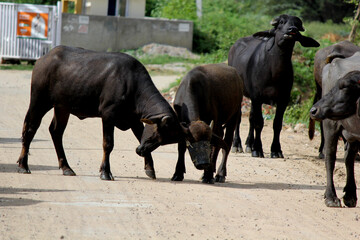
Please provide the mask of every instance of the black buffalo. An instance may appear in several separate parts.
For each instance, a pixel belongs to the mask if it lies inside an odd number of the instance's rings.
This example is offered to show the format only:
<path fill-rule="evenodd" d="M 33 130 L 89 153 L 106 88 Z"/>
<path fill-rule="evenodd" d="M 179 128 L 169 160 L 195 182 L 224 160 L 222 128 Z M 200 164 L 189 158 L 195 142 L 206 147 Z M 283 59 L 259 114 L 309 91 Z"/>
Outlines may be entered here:
<path fill-rule="evenodd" d="M 246 152 L 252 152 L 252 157 L 264 157 L 261 139 L 261 133 L 264 123 L 262 115 L 262 104 L 276 105 L 276 113 L 273 125 L 274 134 L 271 149 L 271 158 L 283 158 L 280 142 L 280 134 L 282 127 L 283 114 L 289 102 L 291 90 L 293 83 L 293 69 L 291 59 L 294 45 L 297 40 L 305 47 L 318 47 L 319 43 L 312 38 L 300 35 L 300 31 L 304 31 L 302 22 L 298 17 L 285 15 L 281 15 L 270 23 L 275 27 L 268 31 L 258 32 L 251 36 L 241 38 L 231 47 L 228 58 L 228 64 L 236 68 L 244 82 L 244 95 L 251 99 L 251 110 L 249 118 L 250 126 L 249 133 L 246 142 Z M 234 148 L 241 148 L 240 138 L 238 129 L 236 130 L 234 140 Z M 254 129 L 256 134 L 254 137 Z"/>
<path fill-rule="evenodd" d="M 22 137 L 22 150 L 18 162 L 19 172 L 30 173 L 28 165 L 28 154 L 30 144 L 40 124 L 43 117 L 50 109 L 54 108 L 54 115 L 49 129 L 56 151 L 59 163 L 64 175 L 75 175 L 74 171 L 70 168 L 63 148 L 62 139 L 70 114 L 76 115 L 80 120 L 89 117 L 98 117 L 102 118 L 103 134 L 103 159 L 100 167 L 101 179 L 106 180 L 114 180 L 110 168 L 110 154 L 113 148 L 114 141 L 113 137 L 114 127 L 124 130 L 131 129 L 140 142 L 144 127 L 142 121 L 156 123 L 158 132 L 162 137 L 160 144 L 166 144 L 176 142 L 180 131 L 180 126 L 175 113 L 171 107 L 158 91 L 144 66 L 134 58 L 126 54 L 120 53 L 101 53 L 79 48 L 60 46 L 55 48 L 36 62 L 33 71 L 31 85 L 31 98 L 29 108 L 24 121 Z M 144 150 L 146 175 L 155 179 L 155 172 L 149 148 Z"/>
<path fill-rule="evenodd" d="M 313 103 L 314 105 L 321 98 L 322 92 L 322 73 L 323 69 L 326 64 L 330 64 L 334 59 L 339 58 L 346 58 L 352 56 L 356 51 L 360 51 L 360 47 L 356 45 L 349 41 L 343 41 L 321 49 L 316 52 L 314 60 L 314 76 L 316 88 L 316 92 Z M 324 158 L 323 150 L 324 144 L 324 140 L 323 127 L 320 121 L 321 137 L 321 143 L 319 149 L 319 158 Z M 315 128 L 315 120 L 311 118 L 309 120 L 309 138 L 313 140 Z"/>
<path fill-rule="evenodd" d="M 177 91 L 174 101 L 174 108 L 181 124 L 183 134 L 178 144 L 178 159 L 175 172 L 172 178 L 173 181 L 181 181 L 184 179 L 185 167 L 185 152 L 187 147 L 196 169 L 204 169 L 203 183 L 225 182 L 226 173 L 226 163 L 230 148 L 236 124 L 240 121 L 241 115 L 241 103 L 243 95 L 242 91 L 243 87 L 242 82 L 235 69 L 224 64 L 210 64 L 196 67 L 187 73 L 181 82 Z M 149 148 L 157 148 L 154 145 L 150 146 L 146 139 L 151 139 L 150 143 L 155 141 L 153 139 L 160 138 L 154 132 L 154 127 L 146 125 L 140 147 L 145 145 Z M 216 161 L 220 148 L 223 148 L 223 155 L 222 162 L 217 172 L 215 180 L 212 173 L 215 172 Z M 227 130 L 223 139 L 224 133 L 224 128 Z"/>
<path fill-rule="evenodd" d="M 344 189 L 345 194 L 343 198 L 345 205 L 349 207 L 355 207 L 357 203 L 356 186 L 354 174 L 354 163 L 356 155 L 359 150 L 360 136 L 360 123 L 359 112 L 355 114 L 359 107 L 360 89 L 360 52 L 356 52 L 353 56 L 343 59 L 336 59 L 324 67 L 322 75 L 322 84 L 323 96 L 318 102 L 314 104 L 310 111 L 311 118 L 318 120 L 323 120 L 324 135 L 325 141 L 324 147 L 327 177 L 327 184 L 324 197 L 326 206 L 333 207 L 341 207 L 341 202 L 337 196 L 333 179 L 333 174 L 335 166 L 338 139 L 341 135 L 345 138 L 347 143 L 345 155 L 345 161 L 347 172 L 347 180 Z"/>

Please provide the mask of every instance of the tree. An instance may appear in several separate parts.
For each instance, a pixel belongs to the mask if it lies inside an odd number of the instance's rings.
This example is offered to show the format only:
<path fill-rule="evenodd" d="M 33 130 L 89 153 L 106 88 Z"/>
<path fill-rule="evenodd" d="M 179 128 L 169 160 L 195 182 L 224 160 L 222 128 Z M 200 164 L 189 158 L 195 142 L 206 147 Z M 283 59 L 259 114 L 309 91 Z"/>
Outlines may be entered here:
<path fill-rule="evenodd" d="M 278 15 L 283 13 L 296 15 L 307 21 L 316 21 L 325 22 L 329 20 L 335 23 L 343 23 L 344 17 L 349 17 L 353 15 L 354 5 L 348 2 L 336 0 L 265 0 L 264 3 L 265 8 L 264 9 L 265 14 L 273 15 Z"/>
<path fill-rule="evenodd" d="M 354 0 L 353 3 L 358 5 L 357 6 L 357 10 L 354 18 L 352 22 L 352 27 L 351 31 L 349 35 L 349 41 L 353 42 L 355 41 L 357 26 L 358 28 L 358 23 L 360 19 L 360 1 L 357 1 L 357 4 Z"/>

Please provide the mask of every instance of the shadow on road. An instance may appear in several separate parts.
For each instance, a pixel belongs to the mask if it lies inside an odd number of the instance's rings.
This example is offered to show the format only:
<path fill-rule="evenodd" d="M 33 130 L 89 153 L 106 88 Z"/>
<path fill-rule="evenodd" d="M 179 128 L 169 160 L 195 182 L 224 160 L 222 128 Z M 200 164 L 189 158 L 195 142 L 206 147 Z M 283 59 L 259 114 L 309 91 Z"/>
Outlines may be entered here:
<path fill-rule="evenodd" d="M 0 136 L 0 144 L 5 144 L 20 143 L 22 142 L 22 139 L 20 138 L 1 138 Z M 50 140 L 38 139 L 33 139 L 32 142 L 39 142 L 48 141 Z"/>
<path fill-rule="evenodd" d="M 12 164 L 8 164 L 0 163 L 0 173 L 7 173 L 12 172 L 17 173 L 17 168 L 18 166 L 15 160 L 14 162 L 16 163 Z M 40 171 L 53 170 L 57 170 L 60 169 L 56 166 L 37 165 L 36 165 L 29 165 L 30 171 Z"/>
<path fill-rule="evenodd" d="M 0 208 L 2 207 L 17 206 L 26 206 L 36 204 L 43 202 L 43 201 L 24 198 L 23 197 L 13 198 L 5 197 L 1 197 L 1 194 L 15 194 L 13 195 L 20 194 L 32 193 L 47 192 L 66 192 L 71 190 L 64 190 L 44 189 L 24 188 L 1 187 L 0 188 Z"/>
<path fill-rule="evenodd" d="M 298 189 L 307 190 L 323 190 L 325 186 L 319 185 L 299 184 L 295 184 L 276 182 L 266 182 L 268 183 L 263 182 L 251 183 L 247 182 L 241 183 L 233 182 L 229 181 L 224 183 L 206 184 L 202 183 L 201 180 L 189 180 L 185 179 L 181 182 L 177 181 L 171 181 L 170 178 L 157 178 L 155 181 L 159 182 L 174 184 L 197 184 L 202 185 L 205 187 L 209 186 L 210 187 L 220 187 L 238 189 L 256 189 L 279 190 L 300 190 Z M 150 181 L 154 181 L 146 177 L 133 177 L 115 176 L 115 180 L 118 179 L 132 179 Z"/>

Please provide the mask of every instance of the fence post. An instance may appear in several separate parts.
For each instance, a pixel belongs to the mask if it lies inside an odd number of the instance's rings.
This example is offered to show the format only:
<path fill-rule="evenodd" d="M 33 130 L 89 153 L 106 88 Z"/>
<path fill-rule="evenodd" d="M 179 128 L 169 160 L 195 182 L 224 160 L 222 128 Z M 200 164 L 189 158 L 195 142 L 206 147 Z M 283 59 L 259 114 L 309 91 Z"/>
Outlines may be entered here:
<path fill-rule="evenodd" d="M 62 20 L 62 3 L 63 2 L 59 1 L 57 3 L 57 13 L 56 20 L 57 18 L 56 25 L 56 35 L 55 46 L 57 46 L 61 44 L 61 36 Z"/>

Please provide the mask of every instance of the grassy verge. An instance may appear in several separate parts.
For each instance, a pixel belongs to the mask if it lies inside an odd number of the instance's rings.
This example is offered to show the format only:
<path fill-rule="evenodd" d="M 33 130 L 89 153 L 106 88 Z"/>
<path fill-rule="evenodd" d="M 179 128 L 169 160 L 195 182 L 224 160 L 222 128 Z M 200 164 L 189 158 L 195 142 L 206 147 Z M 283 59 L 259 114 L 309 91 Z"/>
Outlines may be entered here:
<path fill-rule="evenodd" d="M 33 65 L 29 64 L 26 62 L 22 62 L 19 64 L 0 64 L 0 70 L 31 70 L 32 72 L 33 68 Z"/>

